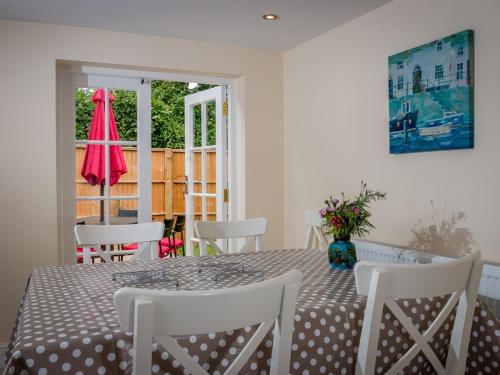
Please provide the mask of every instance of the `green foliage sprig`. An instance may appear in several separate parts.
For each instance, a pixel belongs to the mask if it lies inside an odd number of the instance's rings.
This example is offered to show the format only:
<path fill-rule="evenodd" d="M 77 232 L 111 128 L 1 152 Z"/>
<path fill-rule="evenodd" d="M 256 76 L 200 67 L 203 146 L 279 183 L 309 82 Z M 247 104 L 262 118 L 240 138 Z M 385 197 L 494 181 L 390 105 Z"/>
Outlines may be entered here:
<path fill-rule="evenodd" d="M 359 195 L 352 199 L 347 199 L 342 191 L 340 200 L 331 196 L 324 201 L 326 206 L 319 211 L 322 218 L 324 232 L 332 235 L 335 240 L 349 240 L 352 234 L 361 237 L 369 233 L 374 227 L 369 218 L 372 216 L 368 210 L 371 203 L 386 198 L 386 193 L 379 191 L 368 189 L 366 183 L 362 181 Z"/>

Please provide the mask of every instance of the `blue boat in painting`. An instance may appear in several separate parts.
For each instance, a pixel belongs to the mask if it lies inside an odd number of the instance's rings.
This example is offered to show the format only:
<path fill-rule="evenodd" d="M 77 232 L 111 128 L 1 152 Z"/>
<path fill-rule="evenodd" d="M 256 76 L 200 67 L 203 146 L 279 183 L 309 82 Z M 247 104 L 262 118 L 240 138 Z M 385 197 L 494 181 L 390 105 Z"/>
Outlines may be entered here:
<path fill-rule="evenodd" d="M 394 154 L 403 153 L 466 148 L 472 148 L 474 144 L 473 79 L 473 32 L 468 30 L 389 57 L 389 78 L 388 82 L 389 100 L 389 136 L 390 152 Z"/>

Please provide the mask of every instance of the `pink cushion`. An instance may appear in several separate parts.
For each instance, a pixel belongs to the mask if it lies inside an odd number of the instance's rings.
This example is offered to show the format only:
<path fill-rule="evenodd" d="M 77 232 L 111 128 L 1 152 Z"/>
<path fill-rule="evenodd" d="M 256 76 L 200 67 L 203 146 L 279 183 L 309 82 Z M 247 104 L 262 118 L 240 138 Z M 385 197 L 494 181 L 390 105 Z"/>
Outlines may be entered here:
<path fill-rule="evenodd" d="M 175 247 L 175 248 L 183 246 L 183 240 L 175 239 L 164 238 L 160 241 L 162 246 L 166 246 Z"/>
<path fill-rule="evenodd" d="M 122 246 L 122 250 L 137 250 L 138 248 L 138 244 L 136 243 L 131 243 L 133 244 L 124 245 Z"/>
<path fill-rule="evenodd" d="M 161 257 L 167 254 L 175 253 L 175 252 L 177 248 L 172 248 L 167 246 L 161 245 L 160 251 L 160 255 Z"/>

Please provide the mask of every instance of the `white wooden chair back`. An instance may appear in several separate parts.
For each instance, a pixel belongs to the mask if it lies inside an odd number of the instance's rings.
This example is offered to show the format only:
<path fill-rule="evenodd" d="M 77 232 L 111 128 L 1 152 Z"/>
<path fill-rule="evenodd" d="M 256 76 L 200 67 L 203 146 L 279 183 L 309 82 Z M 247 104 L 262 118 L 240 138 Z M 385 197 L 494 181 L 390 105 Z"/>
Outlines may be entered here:
<path fill-rule="evenodd" d="M 263 241 L 262 237 L 267 233 L 267 218 L 254 218 L 240 221 L 199 221 L 195 222 L 195 229 L 200 245 L 200 250 L 201 254 L 207 254 L 207 244 L 209 244 L 221 255 L 226 253 L 217 245 L 216 241 L 223 239 L 245 238 L 245 242 L 239 251 L 244 252 L 249 250 L 254 243 L 255 245 L 255 250 L 260 252 L 263 248 Z"/>
<path fill-rule="evenodd" d="M 410 335 L 415 344 L 385 374 L 399 374 L 421 350 L 438 374 L 464 374 L 473 316 L 482 270 L 481 254 L 477 252 L 468 256 L 445 263 L 424 265 L 394 264 L 386 264 L 363 261 L 357 263 L 354 269 L 358 294 L 368 296 L 360 342 L 356 367 L 356 375 L 375 375 L 375 363 L 383 308 L 385 304 Z M 409 318 L 395 301 L 397 299 L 429 298 L 444 295 L 451 295 L 448 301 L 422 335 Z M 445 368 L 429 344 L 435 334 L 452 312 L 458 301 L 458 305 Z"/>
<path fill-rule="evenodd" d="M 328 245 L 327 237 L 322 233 L 322 220 L 320 215 L 318 212 L 311 210 L 307 210 L 305 213 L 305 223 L 307 227 L 307 231 L 305 245 L 305 249 L 317 249 L 326 250 Z"/>
<path fill-rule="evenodd" d="M 106 262 L 111 262 L 111 256 L 131 254 L 140 259 L 154 259 L 158 257 L 158 241 L 162 239 L 165 225 L 161 222 L 146 223 L 126 225 L 79 225 L 75 226 L 74 231 L 78 246 L 83 247 L 83 253 L 78 255 L 83 255 L 83 264 L 91 264 L 91 248 L 95 249 L 95 254 L 100 256 Z M 111 250 L 110 245 L 123 244 L 128 244 L 137 242 L 138 246 L 137 250 Z M 106 245 L 106 250 L 101 250 L 101 245 Z"/>
<path fill-rule="evenodd" d="M 152 336 L 156 337 L 168 352 L 192 375 L 204 375 L 208 374 L 184 349 L 180 347 L 172 336 L 221 332 L 259 324 L 256 332 L 226 371 L 225 375 L 237 375 L 274 324 L 275 330 L 271 363 L 271 375 L 289 374 L 292 335 L 296 301 L 303 274 L 295 269 L 283 275 L 266 281 L 233 288 L 197 291 L 172 291 L 131 288 L 122 288 L 115 293 L 114 300 L 122 330 L 134 333 L 133 345 L 134 349 L 133 368 L 133 375 L 151 374 L 151 358 Z"/>

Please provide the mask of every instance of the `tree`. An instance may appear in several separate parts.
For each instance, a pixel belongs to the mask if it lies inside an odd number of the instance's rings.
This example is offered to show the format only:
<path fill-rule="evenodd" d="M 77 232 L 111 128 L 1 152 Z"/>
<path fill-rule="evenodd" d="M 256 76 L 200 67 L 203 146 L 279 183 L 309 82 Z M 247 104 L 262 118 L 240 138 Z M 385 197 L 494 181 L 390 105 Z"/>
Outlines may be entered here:
<path fill-rule="evenodd" d="M 194 89 L 189 89 L 186 82 L 153 81 L 151 86 L 152 90 L 151 103 L 151 146 L 155 148 L 165 148 L 184 149 L 184 96 L 213 87 L 212 85 L 201 84 Z M 137 111 L 136 107 L 137 99 L 135 91 L 114 90 L 115 100 L 113 104 L 114 114 L 120 139 L 128 141 L 137 140 Z M 77 139 L 87 139 L 89 127 L 94 109 L 94 105 L 90 99 L 95 90 L 81 88 L 76 91 L 75 100 L 76 119 L 75 130 Z M 207 103 L 207 144 L 215 144 L 215 103 Z M 201 145 L 201 109 L 198 105 L 194 110 L 194 128 L 195 146 Z"/>

